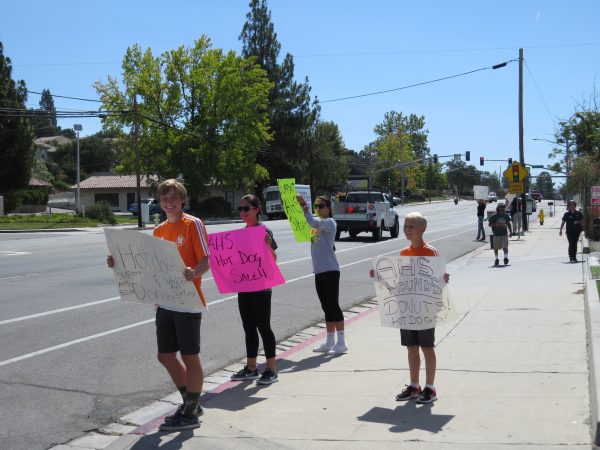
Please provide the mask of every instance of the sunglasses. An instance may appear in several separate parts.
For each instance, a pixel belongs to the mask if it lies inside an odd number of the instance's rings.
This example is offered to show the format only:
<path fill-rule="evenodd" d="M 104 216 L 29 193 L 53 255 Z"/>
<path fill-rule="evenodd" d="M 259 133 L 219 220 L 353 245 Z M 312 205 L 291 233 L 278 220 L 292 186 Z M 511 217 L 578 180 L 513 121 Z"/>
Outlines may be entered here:
<path fill-rule="evenodd" d="M 326 205 L 322 203 L 317 203 L 313 206 L 315 206 L 315 208 L 320 209 L 326 208 Z"/>
<path fill-rule="evenodd" d="M 252 209 L 255 209 L 255 207 L 247 206 L 238 206 L 237 211 L 240 212 L 248 212 Z"/>

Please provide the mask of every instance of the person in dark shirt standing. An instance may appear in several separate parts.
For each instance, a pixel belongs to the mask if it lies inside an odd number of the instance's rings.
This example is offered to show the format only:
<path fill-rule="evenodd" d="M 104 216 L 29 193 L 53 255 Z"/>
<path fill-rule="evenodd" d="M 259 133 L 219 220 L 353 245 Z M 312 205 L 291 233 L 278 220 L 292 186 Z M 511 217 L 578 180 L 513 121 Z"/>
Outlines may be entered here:
<path fill-rule="evenodd" d="M 576 210 L 576 201 L 571 200 L 568 205 L 568 209 L 562 217 L 562 222 L 560 227 L 559 236 L 562 236 L 562 230 L 566 223 L 566 233 L 569 245 L 568 250 L 569 258 L 571 262 L 578 262 L 576 257 L 577 251 L 577 247 L 580 234 L 583 229 L 584 222 L 582 213 Z"/>
<path fill-rule="evenodd" d="M 512 227 L 510 217 L 505 211 L 505 204 L 499 204 L 496 209 L 496 213 L 489 218 L 489 225 L 492 229 L 493 233 L 492 240 L 495 257 L 495 266 L 499 266 L 498 252 L 501 247 L 504 255 L 504 265 L 507 265 L 509 261 L 508 256 L 508 237 L 512 235 Z M 509 231 L 511 235 L 507 235 Z"/>
<path fill-rule="evenodd" d="M 485 212 L 487 204 L 486 200 L 478 199 L 477 202 L 478 203 L 477 208 L 478 228 L 476 241 L 485 241 L 486 239 L 485 234 L 485 230 L 483 225 Z"/>

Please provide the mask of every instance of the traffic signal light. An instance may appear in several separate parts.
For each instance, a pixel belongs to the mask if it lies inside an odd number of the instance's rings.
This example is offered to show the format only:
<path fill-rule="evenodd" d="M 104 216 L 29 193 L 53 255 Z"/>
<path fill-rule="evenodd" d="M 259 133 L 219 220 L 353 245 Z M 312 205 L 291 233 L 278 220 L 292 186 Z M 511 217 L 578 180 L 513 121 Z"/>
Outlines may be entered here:
<path fill-rule="evenodd" d="M 480 157 L 480 166 L 484 166 L 484 157 L 482 157 L 484 156 Z"/>
<path fill-rule="evenodd" d="M 433 161 L 436 165 L 438 162 L 438 156 L 439 155 L 435 154 L 433 156 Z"/>
<path fill-rule="evenodd" d="M 466 161 L 470 161 L 470 151 L 466 151 L 465 153 L 465 157 Z"/>
<path fill-rule="evenodd" d="M 512 158 L 508 158 L 508 165 L 510 166 L 512 163 Z"/>
<path fill-rule="evenodd" d="M 514 182 L 519 182 L 519 165 L 518 163 L 514 163 L 512 166 L 513 183 Z"/>

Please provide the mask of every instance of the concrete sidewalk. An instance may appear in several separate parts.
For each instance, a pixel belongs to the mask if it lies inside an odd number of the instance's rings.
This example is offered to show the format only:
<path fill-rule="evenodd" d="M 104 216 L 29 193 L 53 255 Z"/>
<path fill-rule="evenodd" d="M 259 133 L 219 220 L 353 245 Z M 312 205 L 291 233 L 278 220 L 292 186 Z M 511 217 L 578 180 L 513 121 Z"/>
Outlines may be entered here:
<path fill-rule="evenodd" d="M 401 347 L 398 330 L 379 326 L 378 307 L 373 303 L 349 311 L 347 330 L 349 353 L 335 357 L 313 353 L 311 348 L 324 338 L 323 327 L 314 327 L 279 345 L 279 383 L 263 388 L 251 383 L 227 382 L 227 376 L 242 365 L 234 365 L 209 378 L 202 402 L 205 412 L 199 429 L 168 434 L 157 431 L 163 416 L 174 409 L 179 396 L 174 394 L 108 427 L 55 449 L 101 448 L 118 449 L 201 449 L 279 448 L 302 449 L 392 448 L 441 449 L 592 448 L 590 397 L 584 298 L 584 263 L 569 264 L 566 238 L 557 236 L 561 218 L 551 217 L 542 226 L 533 222 L 526 236 L 510 241 L 508 266 L 493 267 L 494 256 L 487 244 L 448 265 L 451 292 L 459 317 L 457 321 L 436 328 L 438 401 L 429 405 L 395 401 L 395 396 L 409 382 L 406 349 Z M 365 283 L 371 282 L 365 272 Z"/>

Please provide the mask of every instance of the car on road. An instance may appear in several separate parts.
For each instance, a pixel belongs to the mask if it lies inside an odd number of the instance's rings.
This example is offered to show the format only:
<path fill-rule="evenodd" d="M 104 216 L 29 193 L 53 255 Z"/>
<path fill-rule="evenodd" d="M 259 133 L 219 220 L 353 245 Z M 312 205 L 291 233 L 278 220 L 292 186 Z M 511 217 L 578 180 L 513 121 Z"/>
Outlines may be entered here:
<path fill-rule="evenodd" d="M 543 197 L 540 191 L 532 189 L 531 192 L 531 197 L 534 201 L 541 202 L 543 199 Z"/>
<path fill-rule="evenodd" d="M 161 214 L 162 210 L 160 207 L 159 201 L 155 198 L 141 198 L 141 202 L 149 205 L 149 214 L 152 215 L 156 213 Z M 138 215 L 138 205 L 136 201 L 129 206 L 129 212 L 134 215 Z"/>
<path fill-rule="evenodd" d="M 497 202 L 497 196 L 495 192 L 489 192 L 488 197 L 488 203 Z"/>

